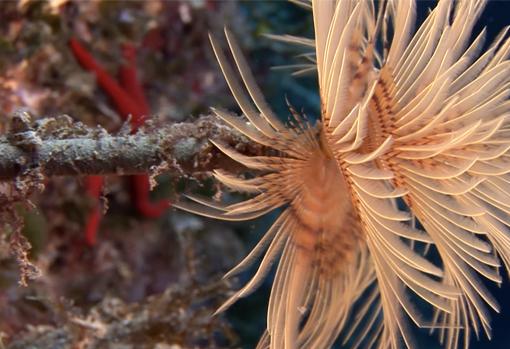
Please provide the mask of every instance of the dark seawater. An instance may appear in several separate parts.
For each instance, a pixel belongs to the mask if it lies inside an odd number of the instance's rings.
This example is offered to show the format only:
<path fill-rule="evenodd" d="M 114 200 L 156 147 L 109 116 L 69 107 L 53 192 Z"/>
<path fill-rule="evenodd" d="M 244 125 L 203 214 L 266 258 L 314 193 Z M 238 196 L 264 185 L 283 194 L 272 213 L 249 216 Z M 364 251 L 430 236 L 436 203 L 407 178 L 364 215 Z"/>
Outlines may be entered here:
<path fill-rule="evenodd" d="M 313 37 L 313 26 L 310 13 L 284 1 L 246 1 L 241 4 L 240 9 L 248 36 L 239 39 L 240 43 L 248 57 L 252 68 L 263 92 L 275 111 L 285 120 L 289 114 L 285 100 L 285 96 L 297 110 L 302 110 L 312 118 L 319 112 L 319 99 L 316 86 L 316 80 L 313 76 L 296 78 L 289 76 L 289 72 L 281 71 L 270 71 L 268 67 L 296 63 L 294 56 L 302 51 L 289 49 L 288 46 L 272 42 L 258 35 L 264 33 L 284 33 Z M 246 298 L 241 300 L 228 311 L 228 315 L 240 337 L 242 348 L 253 348 L 265 327 L 267 304 L 273 276 L 271 275 L 257 292 Z M 501 313 L 492 312 L 493 339 L 489 341 L 482 334 L 478 342 L 474 333 L 470 349 L 510 349 L 510 282 L 506 274 L 501 289 L 487 281 L 486 284 L 500 303 Z M 510 0 L 490 0 L 473 32 L 473 39 L 485 26 L 487 26 L 487 47 L 503 27 L 510 24 Z M 239 235 L 246 241 L 247 251 L 254 245 L 276 217 L 275 213 L 247 225 L 239 231 Z M 426 331 L 417 331 L 417 341 L 419 348 L 430 349 L 441 349 L 436 337 L 428 336 Z M 437 1 L 418 1 L 418 21 L 422 21 L 427 14 L 427 9 L 433 7 Z M 256 269 L 241 276 L 239 285 L 243 285 Z M 339 344 L 334 348 L 342 348 Z"/>

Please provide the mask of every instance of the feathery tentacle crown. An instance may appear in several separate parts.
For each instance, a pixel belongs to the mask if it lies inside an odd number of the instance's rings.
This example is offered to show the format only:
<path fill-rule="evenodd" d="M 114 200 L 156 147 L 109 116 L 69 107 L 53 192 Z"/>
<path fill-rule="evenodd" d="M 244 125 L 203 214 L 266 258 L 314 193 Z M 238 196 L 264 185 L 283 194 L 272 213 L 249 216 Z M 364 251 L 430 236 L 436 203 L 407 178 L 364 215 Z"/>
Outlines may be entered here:
<path fill-rule="evenodd" d="M 485 287 L 483 278 L 501 284 L 500 265 L 510 271 L 510 125 L 507 120 L 510 112 L 510 41 L 505 28 L 486 52 L 480 53 L 484 42 L 485 30 L 469 43 L 472 29 L 484 6 L 485 1 L 461 1 L 441 0 L 414 34 L 415 3 L 409 0 L 387 0 L 377 8 L 370 0 L 312 1 L 315 30 L 315 56 L 321 101 L 321 122 L 314 126 L 294 112 L 295 121 L 287 125 L 282 123 L 265 102 L 238 46 L 229 31 L 225 31 L 235 68 L 230 65 L 217 41 L 211 38 L 214 51 L 230 88 L 248 122 L 226 111 L 214 110 L 218 116 L 254 141 L 276 150 L 278 155 L 248 157 L 221 143 L 215 145 L 224 153 L 259 174 L 251 179 L 243 179 L 218 171 L 214 174 L 220 182 L 237 191 L 255 193 L 254 198 L 228 206 L 193 196 L 179 207 L 209 217 L 230 220 L 252 219 L 282 206 L 282 213 L 251 253 L 226 276 L 237 274 L 263 255 L 259 268 L 249 283 L 232 296 L 220 310 L 256 289 L 278 257 L 279 261 L 269 304 L 266 332 L 258 345 L 262 348 L 329 348 L 341 332 L 354 347 L 395 348 L 416 348 L 410 324 L 438 331 L 441 343 L 447 348 L 468 347 L 471 333 L 490 335 L 489 308 L 498 311 L 498 304 Z M 427 319 L 413 303 L 418 297 L 430 308 L 432 316 Z M 441 261 L 433 264 L 427 253 L 432 248 Z M 288 39 L 309 44 L 310 40 Z M 416 228 L 417 219 L 425 229 Z"/>

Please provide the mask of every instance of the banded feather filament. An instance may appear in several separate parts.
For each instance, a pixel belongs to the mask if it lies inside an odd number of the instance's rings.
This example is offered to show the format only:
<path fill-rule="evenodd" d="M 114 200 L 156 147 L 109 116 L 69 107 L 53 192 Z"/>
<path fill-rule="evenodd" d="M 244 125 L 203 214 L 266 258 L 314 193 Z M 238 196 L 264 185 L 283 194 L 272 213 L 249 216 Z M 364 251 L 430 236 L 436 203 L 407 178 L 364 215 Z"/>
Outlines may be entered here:
<path fill-rule="evenodd" d="M 510 270 L 510 125 L 507 118 L 510 114 L 510 42 L 506 28 L 485 52 L 480 53 L 484 41 L 485 29 L 470 43 L 471 31 L 486 2 L 440 0 L 415 33 L 415 2 L 408 0 L 379 1 L 378 9 L 371 0 L 313 1 L 298 0 L 299 5 L 311 8 L 314 17 L 315 40 L 282 35 L 278 39 L 315 48 L 311 65 L 317 73 L 321 106 L 320 121 L 313 123 L 291 109 L 292 120 L 284 124 L 265 101 L 232 33 L 224 31 L 231 57 L 226 56 L 219 42 L 211 36 L 212 46 L 231 91 L 245 117 L 214 108 L 217 116 L 252 140 L 273 150 L 265 156 L 247 156 L 224 144 L 216 144 L 218 149 L 253 172 L 254 177 L 246 180 L 218 170 L 214 177 L 231 190 L 253 194 L 252 198 L 230 205 L 191 195 L 174 206 L 209 217 L 228 220 L 253 219 L 281 207 L 280 216 L 250 254 L 226 276 L 236 275 L 261 259 L 253 278 L 220 308 L 220 312 L 255 290 L 274 264 L 278 264 L 269 303 L 266 332 L 262 335 L 258 348 L 329 348 L 340 335 L 355 348 L 416 348 L 412 325 L 437 333 L 444 348 L 468 348 L 472 334 L 491 334 L 489 309 L 499 311 L 498 304 L 485 285 L 486 280 L 502 284 L 501 269 Z M 429 258 L 432 249 L 439 258 Z M 418 298 L 425 306 L 415 306 Z"/>

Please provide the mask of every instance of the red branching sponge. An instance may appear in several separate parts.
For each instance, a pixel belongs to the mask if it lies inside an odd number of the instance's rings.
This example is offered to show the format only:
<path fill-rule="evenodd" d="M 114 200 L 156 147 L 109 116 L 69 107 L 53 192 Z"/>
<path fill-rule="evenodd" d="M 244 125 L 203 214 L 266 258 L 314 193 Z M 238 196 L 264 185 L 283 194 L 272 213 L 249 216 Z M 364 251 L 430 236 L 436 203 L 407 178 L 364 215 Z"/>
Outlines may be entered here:
<path fill-rule="evenodd" d="M 119 68 L 119 82 L 108 73 L 80 43 L 76 38 L 70 38 L 69 45 L 77 61 L 86 69 L 95 73 L 98 84 L 109 96 L 121 117 L 125 120 L 131 115 L 131 131 L 135 132 L 143 124 L 145 119 L 150 113 L 149 105 L 140 82 L 137 77 L 136 58 L 136 48 L 130 44 L 123 44 L 122 51 L 124 62 Z M 131 182 L 133 186 L 133 199 L 138 212 L 143 216 L 149 218 L 158 218 L 170 205 L 169 200 L 163 200 L 153 203 L 149 200 L 150 183 L 147 175 L 136 175 L 131 177 Z M 91 245 L 95 244 L 101 214 L 99 200 L 103 183 L 103 178 L 99 176 L 89 176 L 86 181 L 87 194 L 98 201 L 88 217 L 85 230 L 85 237 L 87 244 Z"/>

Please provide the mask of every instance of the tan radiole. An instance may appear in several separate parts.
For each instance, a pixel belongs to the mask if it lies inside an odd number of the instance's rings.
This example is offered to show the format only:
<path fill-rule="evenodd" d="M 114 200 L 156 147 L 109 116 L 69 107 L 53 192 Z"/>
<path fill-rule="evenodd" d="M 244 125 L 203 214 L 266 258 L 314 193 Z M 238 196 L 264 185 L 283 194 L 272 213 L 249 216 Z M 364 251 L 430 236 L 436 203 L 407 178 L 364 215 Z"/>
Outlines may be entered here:
<path fill-rule="evenodd" d="M 316 41 L 287 37 L 289 41 L 314 45 L 321 104 L 321 121 L 314 125 L 293 111 L 293 121 L 283 124 L 266 103 L 232 34 L 226 31 L 226 39 L 232 55 L 231 65 L 215 38 L 211 38 L 212 45 L 228 84 L 246 119 L 222 110 L 214 110 L 217 115 L 251 139 L 274 150 L 269 156 L 246 156 L 223 144 L 215 144 L 222 152 L 254 171 L 253 179 L 242 179 L 220 171 L 214 173 L 217 179 L 231 189 L 255 194 L 251 199 L 228 205 L 193 196 L 175 206 L 209 217 L 230 220 L 252 219 L 282 206 L 282 213 L 251 253 L 226 276 L 236 275 L 262 256 L 258 270 L 251 280 L 225 303 L 223 310 L 258 286 L 279 257 L 278 267 L 269 303 L 266 332 L 259 343 L 260 348 L 329 348 L 341 332 L 355 347 L 395 348 L 403 346 L 416 349 L 410 324 L 435 330 L 446 348 L 468 347 L 471 333 L 490 335 L 489 308 L 498 311 L 498 304 L 485 287 L 483 278 L 501 284 L 500 263 L 508 270 L 510 265 L 510 203 L 510 129 L 509 125 L 510 45 L 506 28 L 485 52 L 480 53 L 484 42 L 485 30 L 470 43 L 472 29 L 484 6 L 484 1 L 439 1 L 415 33 L 415 3 L 408 0 L 381 2 L 377 9 L 372 1 L 321 1 L 299 2 L 313 8 Z M 412 297 L 424 300 L 434 312 L 428 319 L 413 303 Z M 437 265 L 431 262 L 425 252 L 434 248 L 442 261 Z M 397 200 L 406 203 L 407 209 L 398 209 Z M 416 218 L 425 229 L 416 228 Z"/>

